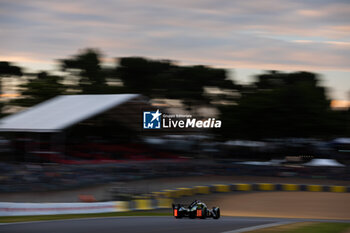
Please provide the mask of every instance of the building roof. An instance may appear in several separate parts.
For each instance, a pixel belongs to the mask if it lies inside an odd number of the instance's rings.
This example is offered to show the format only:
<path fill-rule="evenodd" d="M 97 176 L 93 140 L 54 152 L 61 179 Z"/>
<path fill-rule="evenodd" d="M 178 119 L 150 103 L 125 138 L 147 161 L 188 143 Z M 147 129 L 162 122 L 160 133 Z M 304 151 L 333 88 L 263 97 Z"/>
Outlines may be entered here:
<path fill-rule="evenodd" d="M 342 167 L 346 166 L 333 159 L 313 159 L 307 163 L 304 163 L 304 165 L 309 166 L 326 166 L 338 167 Z"/>
<path fill-rule="evenodd" d="M 129 101 L 141 96 L 137 94 L 110 94 L 106 95 L 64 95 L 56 97 L 34 106 L 29 109 L 0 119 L 0 131 L 25 132 L 59 132 L 77 123 L 90 118 Z"/>

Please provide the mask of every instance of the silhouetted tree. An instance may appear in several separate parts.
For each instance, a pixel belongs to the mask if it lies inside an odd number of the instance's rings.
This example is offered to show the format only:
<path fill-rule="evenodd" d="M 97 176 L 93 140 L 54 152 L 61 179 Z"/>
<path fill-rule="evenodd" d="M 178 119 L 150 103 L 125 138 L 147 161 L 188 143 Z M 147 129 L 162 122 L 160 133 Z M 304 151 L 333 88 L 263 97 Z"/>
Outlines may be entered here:
<path fill-rule="evenodd" d="M 22 86 L 22 98 L 12 102 L 20 106 L 31 106 L 63 93 L 72 86 L 64 86 L 62 81 L 73 77 L 79 80 L 79 85 L 74 87 L 84 94 L 131 93 L 140 93 L 152 99 L 160 99 L 165 98 L 181 100 L 187 108 L 193 110 L 204 105 L 219 108 L 223 125 L 220 133 L 223 138 L 257 138 L 280 137 L 323 137 L 335 135 L 345 135 L 349 133 L 349 112 L 336 112 L 331 110 L 329 101 L 326 95 L 325 88 L 320 85 L 316 74 L 305 72 L 284 73 L 273 71 L 256 76 L 256 80 L 252 85 L 239 86 L 229 79 L 226 70 L 202 66 L 181 66 L 169 60 L 152 60 L 140 57 L 128 57 L 120 58 L 116 67 L 112 68 L 107 68 L 102 65 L 103 58 L 99 51 L 94 49 L 86 49 L 70 58 L 60 60 L 61 69 L 68 74 L 64 76 L 57 76 L 42 72 Z M 18 76 L 22 75 L 21 69 L 7 62 L 0 62 L 0 77 L 15 75 Z M 107 85 L 110 79 L 119 80 L 122 85 L 116 86 Z M 208 87 L 218 90 L 211 94 L 206 91 Z"/>
<path fill-rule="evenodd" d="M 63 77 L 48 74 L 47 72 L 40 72 L 35 79 L 30 79 L 26 84 L 20 85 L 23 89 L 21 94 L 24 98 L 17 99 L 11 102 L 14 105 L 26 107 L 29 107 L 54 97 L 58 95 L 64 94 L 65 89 L 64 85 L 60 83 Z"/>
<path fill-rule="evenodd" d="M 168 60 L 151 60 L 139 57 L 126 57 L 120 59 L 117 69 L 117 74 L 123 82 L 126 89 L 127 89 L 131 92 L 140 93 L 151 98 L 166 98 L 182 100 L 185 105 L 190 108 L 192 106 L 208 105 L 212 99 L 207 95 L 205 95 L 204 87 L 213 87 L 229 89 L 231 90 L 237 88 L 233 81 L 228 79 L 227 76 L 226 70 L 207 67 L 205 66 L 179 66 Z"/>
<path fill-rule="evenodd" d="M 73 76 L 79 78 L 79 88 L 82 94 L 99 94 L 114 93 L 118 93 L 119 89 L 118 87 L 109 87 L 107 84 L 107 78 L 114 75 L 114 71 L 102 67 L 102 55 L 98 50 L 94 49 L 87 49 L 68 59 L 64 59 L 60 60 L 62 70 L 67 71 Z"/>
<path fill-rule="evenodd" d="M 2 61 L 0 63 L 0 78 L 5 77 L 18 76 L 22 76 L 22 71 L 20 67 L 13 65 L 10 62 Z M 4 107 L 4 103 L 0 102 L 0 116 L 2 116 L 2 108 Z M 2 80 L 0 80 L 0 94 L 2 94 Z"/>
<path fill-rule="evenodd" d="M 79 78 L 79 87 L 82 94 L 98 94 L 105 93 L 107 85 L 106 84 L 106 74 L 101 66 L 101 55 L 99 51 L 95 49 L 87 49 L 70 58 L 60 60 L 61 66 L 63 71 L 68 71 L 72 75 Z"/>
<path fill-rule="evenodd" d="M 225 137 L 248 138 L 288 137 L 308 137 L 327 136 L 338 133 L 340 129 L 333 126 L 345 123 L 336 122 L 338 118 L 334 114 L 331 110 L 329 101 L 326 96 L 325 89 L 319 85 L 319 81 L 316 74 L 305 72 L 285 73 L 271 72 L 266 74 L 258 75 L 257 80 L 254 84 L 256 88 L 248 92 L 243 94 L 237 106 L 227 107 L 221 108 L 222 117 L 225 123 L 225 127 L 221 130 Z"/>
<path fill-rule="evenodd" d="M 20 67 L 12 65 L 10 62 L 2 61 L 0 63 L 0 75 L 1 77 L 12 76 L 20 76 L 22 75 L 22 71 Z"/>

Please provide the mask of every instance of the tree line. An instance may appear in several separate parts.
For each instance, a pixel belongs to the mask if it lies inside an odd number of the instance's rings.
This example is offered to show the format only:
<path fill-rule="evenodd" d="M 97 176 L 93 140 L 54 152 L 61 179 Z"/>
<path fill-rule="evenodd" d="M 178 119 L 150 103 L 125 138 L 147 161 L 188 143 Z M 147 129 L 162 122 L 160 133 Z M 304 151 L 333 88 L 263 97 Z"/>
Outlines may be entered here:
<path fill-rule="evenodd" d="M 21 96 L 9 102 L 0 104 L 0 112 L 5 104 L 14 106 L 29 107 L 56 96 L 64 94 L 105 94 L 138 93 L 153 99 L 170 99 L 179 100 L 188 111 L 194 112 L 198 109 L 204 107 L 214 108 L 218 112 L 223 124 L 222 128 L 213 132 L 221 139 L 243 138 L 252 139 L 283 137 L 313 137 L 326 138 L 350 135 L 350 116 L 349 111 L 333 111 L 330 107 L 330 101 L 326 94 L 326 88 L 321 85 L 317 74 L 309 72 L 293 72 L 289 73 L 270 71 L 257 75 L 254 82 L 248 85 L 239 85 L 229 78 L 227 70 L 200 65 L 192 66 L 183 66 L 169 60 L 153 60 L 141 57 L 123 57 L 116 60 L 116 64 L 109 66 L 103 65 L 104 56 L 97 49 L 86 49 L 71 57 L 58 60 L 59 71 L 54 74 L 47 71 L 43 71 L 33 74 L 25 74 L 23 69 L 9 62 L 0 62 L 0 77 L 12 77 L 31 76 L 25 84 L 20 85 Z"/>

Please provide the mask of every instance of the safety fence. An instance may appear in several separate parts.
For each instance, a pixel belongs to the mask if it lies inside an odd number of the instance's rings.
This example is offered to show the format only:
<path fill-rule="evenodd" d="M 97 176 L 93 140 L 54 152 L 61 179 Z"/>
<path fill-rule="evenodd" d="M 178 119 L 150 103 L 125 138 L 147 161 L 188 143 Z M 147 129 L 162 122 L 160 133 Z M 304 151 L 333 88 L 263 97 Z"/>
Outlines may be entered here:
<path fill-rule="evenodd" d="M 115 201 L 103 202 L 81 203 L 22 203 L 4 202 L 0 202 L 0 216 L 14 216 L 37 215 L 46 215 L 69 214 L 97 213 L 118 212 L 122 212 L 138 210 L 147 210 L 164 208 L 168 208 L 171 206 L 172 200 L 167 198 L 160 198 L 156 199 L 139 199 L 131 201 Z"/>

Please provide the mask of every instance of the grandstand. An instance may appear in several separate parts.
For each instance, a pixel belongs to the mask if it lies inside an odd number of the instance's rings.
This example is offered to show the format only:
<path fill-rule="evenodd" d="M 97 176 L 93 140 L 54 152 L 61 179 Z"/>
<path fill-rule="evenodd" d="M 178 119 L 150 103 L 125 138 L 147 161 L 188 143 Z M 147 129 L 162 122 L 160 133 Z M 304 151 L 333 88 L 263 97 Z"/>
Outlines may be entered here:
<path fill-rule="evenodd" d="M 14 156 L 12 160 L 32 162 L 52 162 L 68 164 L 75 164 L 98 163 L 120 162 L 124 160 L 147 160 L 157 158 L 173 158 L 177 157 L 166 151 L 156 151 L 144 144 L 140 137 L 150 132 L 144 132 L 142 128 L 142 112 L 155 110 L 144 96 L 136 94 L 114 94 L 112 95 L 67 95 L 59 96 L 39 104 L 25 111 L 11 115 L 0 120 L 0 132 L 12 141 Z M 152 132 L 157 135 L 162 132 Z"/>

